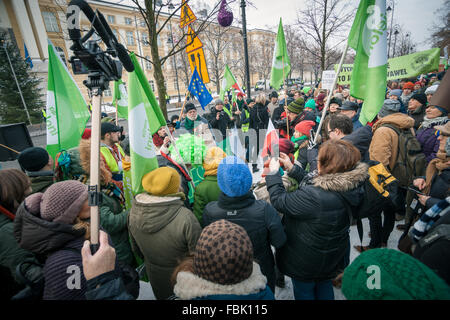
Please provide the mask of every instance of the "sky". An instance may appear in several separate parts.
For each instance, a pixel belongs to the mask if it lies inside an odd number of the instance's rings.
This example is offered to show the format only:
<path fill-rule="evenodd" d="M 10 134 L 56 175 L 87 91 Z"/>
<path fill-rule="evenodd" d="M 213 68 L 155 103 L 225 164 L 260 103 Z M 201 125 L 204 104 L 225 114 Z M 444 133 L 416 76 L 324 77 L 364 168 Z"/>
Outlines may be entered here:
<path fill-rule="evenodd" d="M 411 32 L 411 36 L 414 42 L 417 43 L 417 51 L 424 50 L 431 48 L 431 44 L 425 43 L 432 33 L 429 29 L 432 28 L 434 22 L 437 23 L 436 19 L 437 17 L 436 10 L 442 8 L 445 0 L 396 0 L 394 8 L 394 25 L 398 23 L 406 30 Z M 250 0 L 256 7 L 248 6 L 246 8 L 247 23 L 250 28 L 262 28 L 266 29 L 266 25 L 271 26 L 275 32 L 281 15 L 284 24 L 292 24 L 296 22 L 298 11 L 304 9 L 306 4 L 306 0 L 279 0 L 275 1 L 267 0 Z M 231 5 L 234 15 L 239 14 L 239 6 L 238 1 Z M 391 14 L 388 14 L 388 27 L 390 27 Z M 348 0 L 348 2 L 357 2 L 353 0 Z M 392 2 L 387 0 L 387 3 Z"/>
<path fill-rule="evenodd" d="M 417 44 L 417 51 L 425 50 L 431 48 L 431 44 L 426 42 L 430 37 L 433 24 L 438 23 L 437 18 L 438 13 L 437 10 L 443 7 L 445 0 L 395 0 L 394 13 L 394 25 L 399 24 L 406 31 L 410 31 L 413 42 Z M 247 25 L 248 29 L 258 28 L 271 30 L 277 33 L 277 29 L 280 17 L 282 17 L 283 25 L 288 24 L 294 24 L 297 20 L 297 16 L 299 11 L 305 8 L 307 0 L 249 0 L 253 5 L 247 5 L 246 9 Z M 241 15 L 240 4 L 241 0 L 227 0 L 233 13 L 235 18 Z M 207 5 L 212 6 L 217 3 L 216 0 L 190 0 L 191 7 L 195 7 L 200 2 L 206 3 Z M 130 4 L 131 0 L 105 0 L 117 3 Z M 343 0 L 344 2 L 353 3 L 356 11 L 356 0 Z M 391 11 L 388 15 L 388 29 L 390 27 Z M 173 4 L 179 4 L 182 0 L 173 0 Z M 387 0 L 387 6 L 394 0 Z M 163 0 L 164 3 L 168 0 Z"/>

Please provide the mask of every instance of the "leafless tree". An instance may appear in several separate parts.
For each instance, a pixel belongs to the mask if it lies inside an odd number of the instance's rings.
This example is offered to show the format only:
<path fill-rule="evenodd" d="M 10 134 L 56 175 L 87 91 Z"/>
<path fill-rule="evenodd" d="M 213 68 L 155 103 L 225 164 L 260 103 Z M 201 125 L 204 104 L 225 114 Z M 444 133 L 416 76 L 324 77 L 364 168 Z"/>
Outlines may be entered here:
<path fill-rule="evenodd" d="M 450 46 L 450 0 L 446 0 L 440 9 L 435 12 L 436 19 L 434 20 L 439 22 L 438 24 L 434 24 L 431 31 L 433 32 L 431 36 L 430 42 L 431 42 L 433 46 L 441 48 L 441 54 L 444 48 Z"/>
<path fill-rule="evenodd" d="M 327 56 L 332 51 L 339 47 L 347 38 L 348 28 L 353 20 L 353 17 L 356 11 L 352 3 L 345 0 L 306 0 L 305 9 L 299 12 L 296 24 L 301 34 L 305 36 L 304 49 L 310 53 L 319 64 L 321 70 L 326 70 L 327 64 Z"/>

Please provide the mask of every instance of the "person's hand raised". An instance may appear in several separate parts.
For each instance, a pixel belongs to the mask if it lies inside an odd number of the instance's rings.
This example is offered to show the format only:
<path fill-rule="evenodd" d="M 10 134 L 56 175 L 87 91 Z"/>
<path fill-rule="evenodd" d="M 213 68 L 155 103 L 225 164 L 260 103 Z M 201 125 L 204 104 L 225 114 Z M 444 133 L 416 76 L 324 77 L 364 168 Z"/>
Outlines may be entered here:
<path fill-rule="evenodd" d="M 115 262 L 116 256 L 115 249 L 109 245 L 108 240 L 108 235 L 104 231 L 100 230 L 99 236 L 99 240 L 100 246 L 96 253 L 92 255 L 90 247 L 90 241 L 88 240 L 85 241 L 81 251 L 82 257 L 83 271 L 86 281 L 92 279 L 100 275 L 111 271 L 115 269 Z"/>

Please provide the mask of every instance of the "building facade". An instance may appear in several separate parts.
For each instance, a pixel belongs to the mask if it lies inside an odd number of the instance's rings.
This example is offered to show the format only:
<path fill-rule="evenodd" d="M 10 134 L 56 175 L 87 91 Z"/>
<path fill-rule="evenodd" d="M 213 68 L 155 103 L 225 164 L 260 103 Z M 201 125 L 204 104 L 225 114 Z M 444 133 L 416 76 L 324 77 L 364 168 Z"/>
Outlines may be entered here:
<path fill-rule="evenodd" d="M 33 70 L 42 80 L 41 84 L 42 90 L 46 90 L 47 84 L 48 60 L 48 40 L 52 42 L 61 58 L 72 72 L 69 60 L 73 54 L 70 49 L 72 43 L 69 39 L 67 31 L 66 12 L 68 0 L 0 0 L 0 30 L 9 34 L 10 39 L 16 43 L 21 53 L 25 58 L 25 45 L 33 64 Z M 88 1 L 93 10 L 97 9 L 102 12 L 118 40 L 129 50 L 140 56 L 151 60 L 151 50 L 149 44 L 149 37 L 146 23 L 137 9 L 131 6 L 104 1 Z M 172 102 L 177 100 L 178 95 L 184 96 L 187 88 L 187 75 L 190 71 L 188 65 L 186 69 L 186 59 L 180 59 L 180 55 L 187 55 L 183 52 L 166 60 L 162 67 L 166 83 L 166 88 Z M 175 15 L 160 33 L 157 40 L 160 57 L 165 57 L 172 47 L 172 40 L 176 41 L 176 37 L 179 32 L 179 16 Z M 221 54 L 220 58 L 227 64 L 233 61 L 243 61 L 243 44 L 239 28 L 232 27 L 227 30 L 233 34 L 231 38 L 236 42 Z M 258 29 L 248 31 L 249 49 L 268 44 L 272 49 L 276 36 L 275 32 Z M 152 63 L 142 58 L 138 59 L 153 90 L 157 96 L 156 84 L 153 74 Z M 90 102 L 88 90 L 82 82 L 86 79 L 86 75 L 73 75 L 74 79 L 88 103 Z M 90 22 L 82 15 L 80 23 L 83 34 L 90 29 Z M 251 85 L 253 86 L 262 76 L 261 72 L 251 70 Z M 112 89 L 104 93 L 104 103 L 112 103 Z M 162 26 L 169 14 L 161 13 L 159 19 Z M 208 51 L 204 50 L 209 73 L 209 62 L 212 58 Z M 216 90 L 214 83 L 210 82 L 207 86 L 212 92 Z M 244 71 L 243 65 L 236 64 L 237 72 Z M 123 81 L 127 82 L 127 72 L 123 72 Z M 183 79 L 181 74 L 183 69 L 187 70 Z M 93 39 L 99 39 L 94 33 Z M 201 32 L 199 38 L 204 37 Z"/>

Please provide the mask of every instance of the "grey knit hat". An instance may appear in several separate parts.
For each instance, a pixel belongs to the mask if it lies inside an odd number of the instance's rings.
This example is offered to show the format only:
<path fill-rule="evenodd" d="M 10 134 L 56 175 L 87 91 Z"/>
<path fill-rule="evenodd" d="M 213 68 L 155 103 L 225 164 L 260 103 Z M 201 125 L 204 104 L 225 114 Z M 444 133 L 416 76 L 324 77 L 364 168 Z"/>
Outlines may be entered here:
<path fill-rule="evenodd" d="M 220 99 L 216 99 L 215 102 L 215 106 L 220 105 L 224 105 L 224 102 Z"/>
<path fill-rule="evenodd" d="M 88 198 L 88 190 L 87 186 L 80 182 L 75 180 L 69 180 L 56 183 L 50 186 L 40 198 L 40 212 L 41 216 L 44 220 L 68 224 L 72 224 L 80 212 L 85 202 Z"/>
<path fill-rule="evenodd" d="M 384 102 L 382 107 L 378 114 L 379 117 L 382 118 L 389 115 L 394 113 L 398 113 L 400 110 L 400 103 L 398 100 L 386 99 Z"/>

